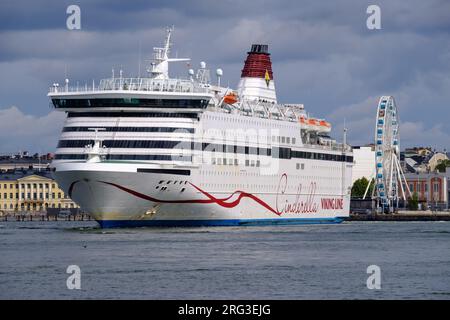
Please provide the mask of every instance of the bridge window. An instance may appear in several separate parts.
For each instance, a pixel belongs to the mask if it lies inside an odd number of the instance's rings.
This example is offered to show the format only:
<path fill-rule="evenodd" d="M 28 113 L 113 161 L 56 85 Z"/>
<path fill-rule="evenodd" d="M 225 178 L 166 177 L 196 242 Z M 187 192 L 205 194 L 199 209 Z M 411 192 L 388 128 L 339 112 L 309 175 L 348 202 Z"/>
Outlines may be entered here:
<path fill-rule="evenodd" d="M 150 99 L 128 98 L 113 98 L 109 99 L 53 99 L 52 101 L 55 108 L 132 108 L 134 107 L 145 108 L 206 108 L 209 100 L 203 99 Z"/>

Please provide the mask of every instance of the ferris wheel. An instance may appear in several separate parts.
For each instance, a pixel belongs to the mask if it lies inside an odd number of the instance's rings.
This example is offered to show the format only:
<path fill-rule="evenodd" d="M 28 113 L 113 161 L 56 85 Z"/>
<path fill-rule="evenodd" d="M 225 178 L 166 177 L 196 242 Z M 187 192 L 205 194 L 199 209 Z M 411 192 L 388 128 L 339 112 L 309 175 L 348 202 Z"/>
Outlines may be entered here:
<path fill-rule="evenodd" d="M 399 205 L 399 199 L 402 198 L 406 201 L 406 192 L 410 193 L 409 187 L 404 176 L 400 163 L 400 144 L 399 127 L 397 107 L 393 96 L 383 96 L 379 99 L 377 111 L 375 130 L 375 169 L 373 178 L 375 182 L 372 196 L 376 199 L 378 208 L 384 212 L 394 212 Z"/>

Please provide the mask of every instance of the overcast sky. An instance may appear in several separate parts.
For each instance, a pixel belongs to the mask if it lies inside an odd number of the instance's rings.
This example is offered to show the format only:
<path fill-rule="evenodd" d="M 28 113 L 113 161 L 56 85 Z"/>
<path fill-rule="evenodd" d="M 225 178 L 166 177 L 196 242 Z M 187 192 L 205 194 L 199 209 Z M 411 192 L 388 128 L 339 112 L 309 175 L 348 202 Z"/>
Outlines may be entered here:
<path fill-rule="evenodd" d="M 373 137 L 377 98 L 381 95 L 394 95 L 399 109 L 401 146 L 425 145 L 442 149 L 450 147 L 450 0 L 397 0 L 375 1 L 354 0 L 328 1 L 236 1 L 232 0 L 134 1 L 104 0 L 69 1 L 31 0 L 0 0 L 0 153 L 28 150 L 41 153 L 54 151 L 65 115 L 51 110 L 47 96 L 48 88 L 54 82 L 63 83 L 66 71 L 72 85 L 89 83 L 110 76 L 113 66 L 118 71 L 122 66 L 125 76 L 137 76 L 141 49 L 142 65 L 151 54 L 153 46 L 162 44 L 165 26 L 175 25 L 173 54 L 179 57 L 191 57 L 195 67 L 203 59 L 212 70 L 220 67 L 225 71 L 221 83 L 236 87 L 246 54 L 253 42 L 269 44 L 279 102 L 303 103 L 314 116 L 330 120 L 334 127 L 334 135 L 340 139 L 344 121 L 349 129 L 349 144 L 358 145 L 373 142 Z M 81 7 L 81 30 L 69 31 L 66 27 L 66 9 L 72 3 Z M 381 30 L 367 30 L 367 8 L 371 3 L 381 7 Z M 181 64 L 172 69 L 172 75 L 186 75 L 186 64 Z"/>

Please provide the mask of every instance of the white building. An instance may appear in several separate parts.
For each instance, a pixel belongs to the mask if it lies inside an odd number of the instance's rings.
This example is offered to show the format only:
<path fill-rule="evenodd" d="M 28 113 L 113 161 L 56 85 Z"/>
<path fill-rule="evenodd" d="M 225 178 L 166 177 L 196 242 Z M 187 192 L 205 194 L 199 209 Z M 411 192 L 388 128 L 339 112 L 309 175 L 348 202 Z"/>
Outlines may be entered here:
<path fill-rule="evenodd" d="M 367 146 L 361 147 L 357 146 L 353 148 L 354 165 L 352 172 L 352 184 L 357 180 L 363 177 L 365 177 L 369 180 L 373 175 L 374 170 L 375 166 L 375 152 L 371 146 Z"/>

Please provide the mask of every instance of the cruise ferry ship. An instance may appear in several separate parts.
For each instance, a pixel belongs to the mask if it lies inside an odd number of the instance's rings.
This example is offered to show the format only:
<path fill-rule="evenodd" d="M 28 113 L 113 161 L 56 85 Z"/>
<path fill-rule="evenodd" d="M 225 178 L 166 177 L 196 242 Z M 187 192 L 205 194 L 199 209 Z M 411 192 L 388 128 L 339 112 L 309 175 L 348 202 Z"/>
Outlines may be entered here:
<path fill-rule="evenodd" d="M 66 112 L 67 116 L 52 164 L 55 179 L 69 196 L 104 227 L 171 226 L 211 226 L 334 223 L 341 222 L 349 213 L 351 175 L 353 160 L 351 148 L 345 142 L 339 143 L 330 137 L 331 126 L 329 122 L 310 116 L 301 104 L 279 104 L 277 100 L 270 53 L 266 44 L 254 44 L 248 52 L 237 89 L 221 86 L 222 69 L 217 69 L 212 77 L 206 63 L 201 62 L 198 70 L 189 69 L 184 79 L 169 77 L 169 63 L 190 60 L 170 58 L 172 29 L 168 29 L 163 47 L 154 48 L 153 59 L 147 70 L 147 77 L 125 78 L 121 69 L 118 75 L 85 86 L 70 87 L 68 78 L 63 85 L 53 84 L 48 95 L 55 109 Z"/>

